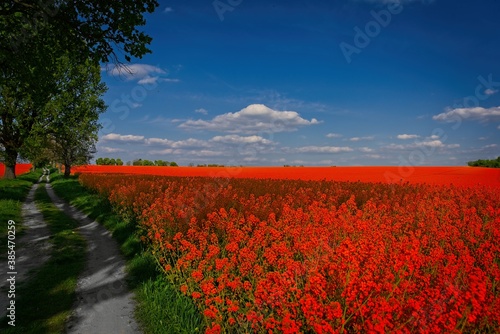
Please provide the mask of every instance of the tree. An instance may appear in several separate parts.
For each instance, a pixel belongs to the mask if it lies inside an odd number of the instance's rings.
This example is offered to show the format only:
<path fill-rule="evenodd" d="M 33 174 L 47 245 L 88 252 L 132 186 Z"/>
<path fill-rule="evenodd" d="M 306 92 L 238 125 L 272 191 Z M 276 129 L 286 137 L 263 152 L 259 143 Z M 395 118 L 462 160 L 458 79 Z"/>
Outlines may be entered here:
<path fill-rule="evenodd" d="M 35 125 L 41 128 L 47 125 L 49 118 L 45 106 L 57 93 L 57 83 L 55 79 L 53 70 L 56 66 L 57 61 L 54 55 L 54 50 L 57 49 L 57 45 L 50 35 L 41 30 L 40 35 L 33 37 L 31 45 L 21 45 L 23 56 L 12 59 L 8 66 L 1 65 L 0 72 L 0 143 L 3 148 L 1 153 L 5 163 L 5 178 L 15 178 L 15 167 L 19 153 L 30 136 L 32 136 Z M 0 36 L 4 36 L 4 31 L 0 30 Z M 0 17 L 0 23 L 4 19 Z M 0 50 L 4 50 L 2 44 Z"/>
<path fill-rule="evenodd" d="M 123 166 L 123 161 L 119 158 L 117 159 L 116 160 L 116 165 L 121 166 Z"/>
<path fill-rule="evenodd" d="M 58 80 L 58 87 L 60 92 L 46 107 L 51 119 L 46 131 L 51 141 L 57 161 L 63 164 L 65 168 L 65 178 L 71 174 L 71 166 L 75 164 L 87 164 L 95 152 L 95 144 L 98 138 L 97 133 L 101 126 L 98 122 L 100 114 L 107 109 L 102 96 L 108 88 L 101 82 L 99 65 L 91 60 L 80 64 L 68 54 L 60 59 L 56 73 Z"/>
<path fill-rule="evenodd" d="M 151 51 L 147 48 L 152 38 L 136 28 L 145 25 L 144 14 L 153 12 L 158 5 L 157 0 L 113 1 L 87 0 L 76 1 L 54 0 L 8 0 L 0 2 L 0 134 L 1 154 L 5 163 L 5 178 L 14 178 L 16 162 L 19 154 L 29 137 L 35 137 L 34 124 L 43 129 L 52 118 L 44 114 L 46 104 L 59 93 L 56 89 L 57 81 L 53 77 L 52 71 L 59 58 L 69 53 L 81 64 L 85 63 L 89 58 L 96 61 L 121 63 L 117 54 L 122 54 L 127 62 L 133 57 L 140 58 Z"/>

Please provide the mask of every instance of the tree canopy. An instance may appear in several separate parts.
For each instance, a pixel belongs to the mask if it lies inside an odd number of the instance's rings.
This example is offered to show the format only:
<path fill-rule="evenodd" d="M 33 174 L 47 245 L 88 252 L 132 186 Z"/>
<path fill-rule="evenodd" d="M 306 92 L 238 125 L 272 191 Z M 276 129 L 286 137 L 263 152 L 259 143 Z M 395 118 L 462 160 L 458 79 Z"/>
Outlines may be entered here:
<path fill-rule="evenodd" d="M 58 43 L 64 50 L 80 51 L 83 59 L 90 58 L 103 62 L 120 62 L 118 54 L 122 54 L 125 60 L 130 61 L 132 57 L 140 58 L 151 50 L 147 47 L 151 42 L 152 38 L 137 28 L 146 25 L 144 14 L 153 12 L 159 4 L 156 0 L 113 1 L 89 0 L 70 1 L 66 0 L 5 0 L 0 5 L 0 60 L 1 66 L 15 55 L 19 56 L 19 46 L 29 43 L 32 38 L 38 34 L 41 27 L 49 27 Z"/>
<path fill-rule="evenodd" d="M 500 156 L 495 159 L 488 160 L 486 159 L 481 159 L 474 161 L 472 161 L 468 162 L 468 165 L 472 167 L 485 167 L 500 168 Z"/>

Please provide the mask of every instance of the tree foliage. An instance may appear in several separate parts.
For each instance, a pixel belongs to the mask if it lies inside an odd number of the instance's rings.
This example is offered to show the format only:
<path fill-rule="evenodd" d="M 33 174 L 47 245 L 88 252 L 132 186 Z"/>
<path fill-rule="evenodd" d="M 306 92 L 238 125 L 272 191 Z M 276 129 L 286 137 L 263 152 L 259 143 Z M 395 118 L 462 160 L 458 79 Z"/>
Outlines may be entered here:
<path fill-rule="evenodd" d="M 58 59 L 57 64 L 53 71 L 58 93 L 45 103 L 41 113 L 44 119 L 38 119 L 31 127 L 29 134 L 20 145 L 18 149 L 22 156 L 37 164 L 44 162 L 59 163 L 65 166 L 65 176 L 69 175 L 72 165 L 88 163 L 95 151 L 95 144 L 100 126 L 98 122 L 99 116 L 106 108 L 102 96 L 106 90 L 106 86 L 100 81 L 100 67 L 95 62 L 88 60 L 82 64 L 69 53 Z M 22 109 L 17 112 L 22 113 Z"/>
<path fill-rule="evenodd" d="M 115 1 L 87 0 L 70 1 L 66 0 L 5 0 L 0 6 L 0 29 L 2 33 L 0 37 L 1 52 L 0 61 L 4 61 L 20 53 L 18 47 L 23 44 L 29 44 L 31 39 L 38 34 L 40 26 L 48 26 L 57 38 L 57 42 L 64 50 L 81 51 L 82 59 L 91 58 L 98 61 L 106 62 L 110 61 L 119 62 L 118 54 L 123 54 L 126 61 L 130 61 L 131 57 L 140 58 L 151 51 L 147 48 L 152 38 L 137 28 L 146 25 L 144 14 L 153 12 L 159 4 L 156 0 Z"/>
<path fill-rule="evenodd" d="M 106 90 L 106 86 L 101 82 L 100 73 L 100 68 L 97 63 L 89 60 L 82 64 L 77 63 L 71 56 L 67 55 L 60 60 L 57 73 L 60 93 L 47 105 L 48 113 L 51 120 L 47 129 L 47 133 L 52 143 L 52 148 L 55 154 L 57 161 L 65 166 L 65 176 L 69 176 L 71 166 L 75 164 L 88 164 L 95 151 L 95 144 L 98 139 L 98 131 L 101 127 L 98 121 L 100 114 L 107 109 L 102 97 Z"/>
<path fill-rule="evenodd" d="M 472 161 L 468 162 L 468 165 L 472 167 L 483 167 L 500 168 L 500 156 L 495 159 L 487 160 L 481 159 L 474 161 Z"/>
<path fill-rule="evenodd" d="M 104 157 L 106 158 L 97 158 L 96 160 L 96 164 L 99 165 L 106 165 L 121 166 L 123 165 L 123 161 L 119 158 L 116 159 L 112 158 Z"/>

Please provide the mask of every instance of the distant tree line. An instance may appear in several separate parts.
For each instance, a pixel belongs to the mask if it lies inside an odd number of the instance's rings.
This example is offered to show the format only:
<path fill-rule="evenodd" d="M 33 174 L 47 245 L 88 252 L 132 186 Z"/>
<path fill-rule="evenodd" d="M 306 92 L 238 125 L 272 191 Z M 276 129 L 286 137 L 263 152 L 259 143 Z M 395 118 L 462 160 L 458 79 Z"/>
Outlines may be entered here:
<path fill-rule="evenodd" d="M 176 167 L 179 165 L 175 162 L 171 162 L 163 160 L 155 160 L 153 161 L 145 159 L 136 159 L 131 162 L 129 160 L 127 163 L 128 166 L 132 165 L 135 166 L 167 166 Z M 122 166 L 124 162 L 120 159 L 109 158 L 105 157 L 107 158 L 100 158 L 96 159 L 96 164 L 99 165 L 111 165 Z"/>
<path fill-rule="evenodd" d="M 198 164 L 197 167 L 225 167 L 225 165 L 221 164 Z"/>
<path fill-rule="evenodd" d="M 120 159 L 109 158 L 105 157 L 107 158 L 97 158 L 96 160 L 96 164 L 99 165 L 112 165 L 121 166 L 124 164 L 122 160 Z"/>
<path fill-rule="evenodd" d="M 483 167 L 500 168 L 500 156 L 495 159 L 489 160 L 480 159 L 475 161 L 469 161 L 468 164 L 469 166 L 474 167 Z"/>

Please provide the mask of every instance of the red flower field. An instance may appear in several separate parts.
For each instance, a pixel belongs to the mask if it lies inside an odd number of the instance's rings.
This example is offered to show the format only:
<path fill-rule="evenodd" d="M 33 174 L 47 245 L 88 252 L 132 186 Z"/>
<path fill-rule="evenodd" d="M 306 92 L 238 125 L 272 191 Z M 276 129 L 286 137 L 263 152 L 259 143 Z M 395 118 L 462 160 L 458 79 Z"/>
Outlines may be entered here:
<path fill-rule="evenodd" d="M 257 332 L 262 333 L 329 333 L 358 332 L 433 333 L 498 332 L 500 327 L 500 200 L 499 174 L 497 170 L 469 168 L 415 168 L 399 180 L 385 179 L 386 172 L 397 174 L 399 168 L 250 168 L 232 169 L 194 168 L 89 167 L 79 168 L 80 172 L 99 171 L 168 173 L 176 176 L 103 174 L 83 173 L 79 181 L 107 197 L 118 213 L 138 224 L 143 233 L 142 238 L 156 258 L 166 276 L 183 293 L 191 298 L 204 316 L 207 333 Z M 203 174 L 223 177 L 187 177 L 189 173 L 199 176 Z M 317 181 L 313 179 L 333 179 L 345 181 Z"/>
<path fill-rule="evenodd" d="M 440 185 L 475 185 L 479 184 L 496 186 L 500 186 L 500 169 L 472 167 L 341 167 L 208 167 L 162 167 L 128 166 L 103 166 L 90 165 L 75 167 L 71 170 L 76 173 L 115 173 L 172 176 L 197 176 L 216 177 L 290 179 L 316 180 L 354 181 L 369 182 L 398 183 L 424 183 Z"/>
<path fill-rule="evenodd" d="M 16 175 L 24 174 L 25 173 L 29 172 L 32 167 L 32 165 L 30 164 L 16 164 L 16 170 L 15 168 Z M 4 164 L 0 163 L 0 178 L 3 177 L 5 171 L 5 167 Z"/>

